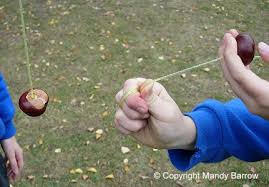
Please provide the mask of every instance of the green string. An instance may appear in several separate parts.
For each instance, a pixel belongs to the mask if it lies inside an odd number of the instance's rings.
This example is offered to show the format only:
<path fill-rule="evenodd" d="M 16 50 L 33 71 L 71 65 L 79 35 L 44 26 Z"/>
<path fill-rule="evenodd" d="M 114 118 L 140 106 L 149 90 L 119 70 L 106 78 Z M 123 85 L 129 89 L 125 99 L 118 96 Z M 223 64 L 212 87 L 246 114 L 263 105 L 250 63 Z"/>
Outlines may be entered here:
<path fill-rule="evenodd" d="M 27 42 L 26 30 L 25 25 L 24 19 L 23 10 L 22 0 L 19 0 L 20 10 L 21 22 L 22 26 L 22 30 L 24 45 L 25 53 L 26 57 L 27 69 L 28 78 L 30 85 L 30 90 L 31 90 L 30 92 L 32 93 L 32 97 L 34 97 L 34 94 L 32 90 L 33 90 L 33 86 L 31 74 L 30 60 L 29 55 L 29 50 Z"/>

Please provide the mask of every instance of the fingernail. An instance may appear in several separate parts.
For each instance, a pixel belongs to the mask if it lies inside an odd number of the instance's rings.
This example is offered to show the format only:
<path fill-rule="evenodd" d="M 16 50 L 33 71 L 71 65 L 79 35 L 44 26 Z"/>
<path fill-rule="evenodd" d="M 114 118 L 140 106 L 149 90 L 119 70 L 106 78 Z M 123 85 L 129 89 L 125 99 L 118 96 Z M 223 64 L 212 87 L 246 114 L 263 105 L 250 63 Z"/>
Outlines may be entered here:
<path fill-rule="evenodd" d="M 266 43 L 262 42 L 261 41 L 258 45 L 258 47 L 261 51 L 265 53 L 269 53 L 269 47 Z"/>
<path fill-rule="evenodd" d="M 143 107 L 139 107 L 138 106 L 137 111 L 141 113 L 146 113 L 148 111 Z"/>

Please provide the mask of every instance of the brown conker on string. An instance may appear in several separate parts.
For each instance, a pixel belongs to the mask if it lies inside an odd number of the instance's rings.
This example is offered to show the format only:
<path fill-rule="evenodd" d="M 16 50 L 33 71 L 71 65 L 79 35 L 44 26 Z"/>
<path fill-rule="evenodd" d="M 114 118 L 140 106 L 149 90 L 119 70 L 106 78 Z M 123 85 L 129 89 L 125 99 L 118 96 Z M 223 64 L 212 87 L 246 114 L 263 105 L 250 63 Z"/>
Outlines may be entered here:
<path fill-rule="evenodd" d="M 28 90 L 21 95 L 19 101 L 19 106 L 22 111 L 29 116 L 35 117 L 38 116 L 42 115 L 46 110 L 46 108 L 48 104 L 49 98 L 48 94 L 44 91 L 40 89 L 35 88 L 32 90 Z"/>
<path fill-rule="evenodd" d="M 238 54 L 245 66 L 249 65 L 252 61 L 254 57 L 255 53 L 255 43 L 253 39 L 250 34 L 244 33 L 240 33 L 240 34 L 236 36 L 237 46 L 237 52 Z"/>

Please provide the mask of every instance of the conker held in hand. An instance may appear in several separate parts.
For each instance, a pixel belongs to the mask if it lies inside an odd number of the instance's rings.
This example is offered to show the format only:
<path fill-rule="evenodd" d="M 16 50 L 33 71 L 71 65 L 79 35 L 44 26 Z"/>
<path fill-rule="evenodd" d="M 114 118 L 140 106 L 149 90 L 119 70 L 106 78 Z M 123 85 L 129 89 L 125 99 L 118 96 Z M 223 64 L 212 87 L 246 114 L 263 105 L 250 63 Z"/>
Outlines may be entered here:
<path fill-rule="evenodd" d="M 236 38 L 237 44 L 237 48 L 238 52 L 237 52 L 245 66 L 249 65 L 253 59 L 255 54 L 255 43 L 253 39 L 249 34 L 245 33 L 240 33 Z"/>
<path fill-rule="evenodd" d="M 44 91 L 40 89 L 32 89 L 34 90 L 29 90 L 23 93 L 20 98 L 19 101 L 19 106 L 22 111 L 26 114 L 33 117 L 42 115 L 46 110 L 47 105 L 49 100 L 49 98 L 48 94 Z"/>

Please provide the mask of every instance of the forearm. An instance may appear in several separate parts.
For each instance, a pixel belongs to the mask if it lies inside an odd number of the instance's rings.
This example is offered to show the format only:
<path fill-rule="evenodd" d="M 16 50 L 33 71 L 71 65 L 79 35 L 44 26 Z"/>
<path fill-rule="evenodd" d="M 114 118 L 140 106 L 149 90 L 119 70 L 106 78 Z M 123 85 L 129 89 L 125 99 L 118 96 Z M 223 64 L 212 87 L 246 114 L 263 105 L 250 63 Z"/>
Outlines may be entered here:
<path fill-rule="evenodd" d="M 185 114 L 192 118 L 196 127 L 197 133 L 195 144 L 195 151 L 188 151 L 181 149 L 175 149 L 169 150 L 169 155 L 172 163 L 179 169 L 185 171 L 191 168 L 200 162 L 209 163 L 219 162 L 231 156 L 232 156 L 245 161 L 256 161 L 269 158 L 269 149 L 267 149 L 269 140 L 268 134 L 269 128 L 269 122 L 255 115 L 251 114 L 240 100 L 237 99 L 225 104 L 214 100 L 207 101 L 199 105 L 192 112 Z"/>

